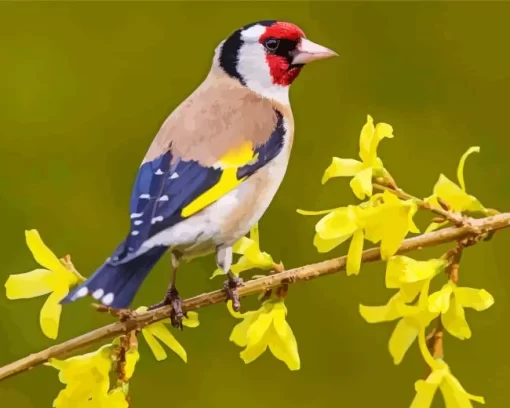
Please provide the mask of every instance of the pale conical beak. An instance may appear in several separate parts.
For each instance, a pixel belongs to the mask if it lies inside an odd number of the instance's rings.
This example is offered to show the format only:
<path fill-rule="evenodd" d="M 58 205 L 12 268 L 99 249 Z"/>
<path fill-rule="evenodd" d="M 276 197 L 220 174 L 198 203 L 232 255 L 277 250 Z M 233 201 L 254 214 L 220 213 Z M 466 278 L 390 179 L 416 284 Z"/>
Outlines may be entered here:
<path fill-rule="evenodd" d="M 330 58 L 339 55 L 337 53 L 327 48 L 313 42 L 307 39 L 303 38 L 297 48 L 291 64 L 305 64 L 309 62 Z"/>

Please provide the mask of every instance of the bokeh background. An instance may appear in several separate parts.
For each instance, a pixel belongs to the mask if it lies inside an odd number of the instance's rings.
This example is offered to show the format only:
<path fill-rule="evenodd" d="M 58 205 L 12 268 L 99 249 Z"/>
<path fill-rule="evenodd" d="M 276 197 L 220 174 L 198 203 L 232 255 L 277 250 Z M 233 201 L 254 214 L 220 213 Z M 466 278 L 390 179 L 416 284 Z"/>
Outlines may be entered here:
<path fill-rule="evenodd" d="M 46 242 L 59 256 L 69 252 L 80 271 L 87 276 L 103 261 L 126 232 L 129 194 L 139 164 L 153 136 L 170 111 L 198 85 L 208 71 L 214 47 L 236 27 L 262 19 L 285 19 L 299 24 L 311 39 L 336 50 L 341 57 L 307 66 L 290 91 L 297 127 L 294 151 L 286 179 L 260 226 L 263 248 L 290 268 L 346 253 L 345 245 L 323 256 L 311 245 L 316 218 L 297 215 L 296 208 L 321 209 L 356 202 L 345 180 L 334 180 L 322 187 L 319 181 L 332 156 L 356 157 L 359 132 L 368 114 L 395 127 L 395 139 L 381 143 L 380 155 L 401 186 L 421 196 L 427 196 L 441 171 L 454 180 L 459 157 L 470 146 L 479 145 L 482 153 L 470 157 L 466 169 L 467 187 L 488 206 L 510 211 L 508 114 L 510 89 L 509 4 L 484 2 L 418 3 L 271 2 L 71 3 L 0 4 L 0 179 L 1 257 L 0 280 L 37 267 L 24 243 L 24 229 L 37 228 Z M 384 288 L 384 266 L 377 264 L 364 266 L 358 278 L 339 274 L 292 286 L 288 300 L 289 320 L 298 339 L 302 365 L 300 372 L 289 372 L 283 364 L 267 354 L 248 366 L 238 358 L 239 349 L 227 340 L 235 321 L 221 304 L 200 311 L 201 327 L 175 334 L 189 352 L 188 365 L 172 354 L 165 362 L 156 363 L 145 344 L 131 388 L 133 407 L 158 406 L 189 407 L 356 407 L 407 407 L 412 398 L 414 381 L 426 371 L 415 344 L 400 366 L 394 366 L 386 345 L 394 324 L 369 325 L 360 318 L 358 304 L 383 304 L 392 293 Z M 495 306 L 483 313 L 467 312 L 474 334 L 470 341 L 446 338 L 446 358 L 468 391 L 485 396 L 489 407 L 506 407 L 510 370 L 508 335 L 510 269 L 508 265 L 509 232 L 503 231 L 490 243 L 471 248 L 462 260 L 461 284 L 485 288 L 495 296 Z M 38 329 L 38 312 L 44 300 L 7 301 L 0 292 L 0 364 L 4 364 L 52 344 Z M 49 407 L 61 386 L 53 368 L 42 367 L 0 383 L 0 407 L 32 408 Z M 84 300 L 64 307 L 59 342 L 112 321 L 106 316 L 94 313 Z M 178 288 L 185 297 L 221 287 L 221 280 L 208 280 L 215 265 L 212 257 L 182 267 Z M 137 305 L 158 302 L 168 281 L 170 260 L 165 258 L 148 279 L 135 300 Z M 441 253 L 438 249 L 417 255 L 423 258 Z M 256 305 L 255 299 L 244 301 L 245 309 Z"/>

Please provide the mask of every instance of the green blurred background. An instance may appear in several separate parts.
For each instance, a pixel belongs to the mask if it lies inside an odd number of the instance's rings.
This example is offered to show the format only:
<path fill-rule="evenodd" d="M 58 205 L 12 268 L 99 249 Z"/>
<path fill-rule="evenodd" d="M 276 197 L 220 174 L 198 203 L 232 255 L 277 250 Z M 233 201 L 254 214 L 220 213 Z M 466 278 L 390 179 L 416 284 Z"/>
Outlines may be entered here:
<path fill-rule="evenodd" d="M 0 5 L 0 205 L 2 241 L 0 280 L 37 267 L 24 243 L 24 229 L 36 228 L 57 255 L 71 254 L 78 269 L 88 276 L 109 254 L 126 232 L 129 194 L 139 164 L 151 140 L 168 114 L 201 82 L 209 68 L 214 47 L 240 25 L 263 19 L 284 19 L 300 25 L 312 40 L 336 50 L 341 57 L 307 66 L 290 91 L 297 127 L 293 156 L 286 179 L 261 224 L 262 247 L 290 268 L 346 253 L 345 245 L 326 255 L 318 255 L 312 243 L 315 218 L 297 215 L 295 208 L 320 209 L 356 202 L 345 180 L 334 180 L 321 187 L 320 179 L 332 156 L 356 157 L 359 132 L 368 114 L 394 126 L 396 138 L 381 145 L 380 156 L 403 188 L 425 197 L 441 171 L 454 180 L 459 156 L 471 145 L 480 145 L 481 154 L 470 157 L 466 169 L 467 187 L 488 206 L 510 211 L 508 118 L 510 89 L 509 4 L 484 2 L 462 3 L 223 2 L 115 3 L 41 3 Z M 173 354 L 164 362 L 156 363 L 145 344 L 131 388 L 133 407 L 156 406 L 195 407 L 329 407 L 407 407 L 412 398 L 414 381 L 426 371 L 414 344 L 401 366 L 394 366 L 386 345 L 394 324 L 369 325 L 360 318 L 357 304 L 383 304 L 392 293 L 384 288 L 384 266 L 367 264 L 357 278 L 339 274 L 292 286 L 288 301 L 289 319 L 298 340 L 303 369 L 295 373 L 267 354 L 248 366 L 238 358 L 239 349 L 227 340 L 235 321 L 221 304 L 200 311 L 201 327 L 175 334 L 189 352 L 188 365 Z M 469 342 L 446 338 L 446 358 L 468 391 L 485 396 L 489 407 L 506 407 L 510 370 L 508 346 L 509 283 L 508 252 L 510 234 L 504 231 L 491 242 L 468 250 L 462 263 L 461 284 L 488 289 L 497 301 L 486 313 L 467 312 L 474 334 Z M 38 314 L 44 299 L 8 301 L 0 294 L 0 365 L 53 344 L 39 331 Z M 53 368 L 42 367 L 0 383 L 0 407 L 49 407 L 61 386 Z M 109 317 L 94 313 L 86 300 L 64 307 L 59 342 L 111 321 Z M 208 280 L 215 267 L 212 257 L 183 266 L 179 280 L 180 293 L 186 297 L 221 287 L 221 280 Z M 136 298 L 136 304 L 148 304 L 160 300 L 169 276 L 169 259 L 165 259 L 148 279 Z M 244 303 L 246 309 L 256 304 L 252 298 Z M 441 253 L 437 250 L 424 252 L 420 257 Z"/>

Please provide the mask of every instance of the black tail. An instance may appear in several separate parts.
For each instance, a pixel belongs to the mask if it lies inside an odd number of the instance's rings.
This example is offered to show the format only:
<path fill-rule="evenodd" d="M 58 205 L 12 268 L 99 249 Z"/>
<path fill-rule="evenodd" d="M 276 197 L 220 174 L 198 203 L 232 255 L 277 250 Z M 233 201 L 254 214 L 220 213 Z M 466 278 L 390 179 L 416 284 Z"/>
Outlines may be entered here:
<path fill-rule="evenodd" d="M 129 306 L 140 286 L 150 271 L 165 252 L 168 247 L 158 246 L 125 263 L 114 265 L 107 262 L 98 269 L 89 279 L 72 290 L 61 302 L 62 304 L 71 302 L 87 295 L 91 295 L 105 305 L 115 308 L 125 308 Z"/>

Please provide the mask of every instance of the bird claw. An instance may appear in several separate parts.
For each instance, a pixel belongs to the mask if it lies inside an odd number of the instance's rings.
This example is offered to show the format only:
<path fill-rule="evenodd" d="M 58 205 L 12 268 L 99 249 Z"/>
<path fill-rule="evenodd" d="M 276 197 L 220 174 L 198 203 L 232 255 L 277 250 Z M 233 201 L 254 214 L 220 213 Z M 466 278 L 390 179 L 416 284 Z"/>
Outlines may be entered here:
<path fill-rule="evenodd" d="M 175 287 L 171 287 L 168 291 L 163 301 L 149 307 L 148 310 L 152 310 L 160 307 L 170 305 L 171 307 L 170 318 L 172 326 L 181 330 L 183 330 L 183 326 L 182 321 L 185 316 L 187 317 L 185 312 L 183 314 L 182 305 L 182 300 L 179 296 L 177 289 Z"/>
<path fill-rule="evenodd" d="M 239 277 L 229 273 L 229 279 L 224 282 L 223 287 L 225 292 L 227 296 L 227 300 L 231 300 L 233 309 L 237 313 L 240 309 L 240 301 L 238 291 L 237 289 L 242 286 L 244 283 L 243 279 Z"/>

